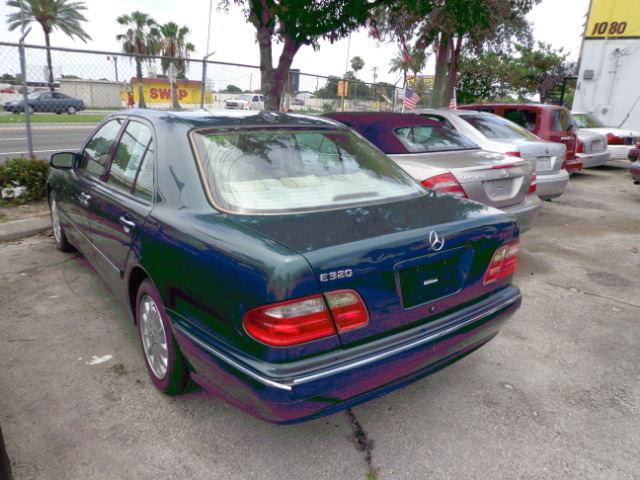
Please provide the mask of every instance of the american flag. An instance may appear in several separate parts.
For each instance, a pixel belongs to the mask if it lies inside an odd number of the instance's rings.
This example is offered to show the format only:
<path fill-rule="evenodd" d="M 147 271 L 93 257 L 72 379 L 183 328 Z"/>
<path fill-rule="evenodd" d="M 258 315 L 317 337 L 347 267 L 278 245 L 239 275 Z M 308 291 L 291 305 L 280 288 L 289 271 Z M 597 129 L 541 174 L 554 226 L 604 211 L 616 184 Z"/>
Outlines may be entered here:
<path fill-rule="evenodd" d="M 454 88 L 451 99 L 449 105 L 448 109 L 457 109 L 456 92 L 454 86 Z"/>
<path fill-rule="evenodd" d="M 417 103 L 420 99 L 420 97 L 408 87 L 406 87 L 403 102 L 403 106 L 408 110 L 415 110 Z"/>
<path fill-rule="evenodd" d="M 401 43 L 404 60 L 410 64 L 412 63 L 412 60 L 410 55 L 405 41 L 404 37 L 405 36 L 401 37 Z"/>

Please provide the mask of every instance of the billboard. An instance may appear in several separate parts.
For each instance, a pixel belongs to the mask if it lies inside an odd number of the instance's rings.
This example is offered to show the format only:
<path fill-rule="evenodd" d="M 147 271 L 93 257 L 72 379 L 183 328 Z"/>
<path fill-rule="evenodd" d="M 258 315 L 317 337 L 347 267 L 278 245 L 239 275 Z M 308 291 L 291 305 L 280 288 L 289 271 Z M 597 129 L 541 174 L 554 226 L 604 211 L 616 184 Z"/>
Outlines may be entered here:
<path fill-rule="evenodd" d="M 588 24 L 585 35 L 585 39 L 633 38 L 640 38 L 640 8 L 638 8 L 638 0 L 592 0 Z"/>

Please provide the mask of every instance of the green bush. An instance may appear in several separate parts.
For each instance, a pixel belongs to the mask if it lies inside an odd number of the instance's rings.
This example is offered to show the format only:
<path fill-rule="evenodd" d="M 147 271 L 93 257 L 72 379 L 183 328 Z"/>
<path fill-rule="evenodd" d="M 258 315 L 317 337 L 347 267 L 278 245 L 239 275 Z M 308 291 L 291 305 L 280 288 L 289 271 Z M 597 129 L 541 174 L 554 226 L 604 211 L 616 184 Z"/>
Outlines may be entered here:
<path fill-rule="evenodd" d="M 26 187 L 26 191 L 21 195 L 14 198 L 4 198 L 0 194 L 0 206 L 22 205 L 29 202 L 43 199 L 46 195 L 46 183 L 49 171 L 49 163 L 45 160 L 40 160 L 33 157 L 29 158 L 23 157 L 11 159 L 0 165 L 0 189 L 9 189 L 22 186 Z"/>

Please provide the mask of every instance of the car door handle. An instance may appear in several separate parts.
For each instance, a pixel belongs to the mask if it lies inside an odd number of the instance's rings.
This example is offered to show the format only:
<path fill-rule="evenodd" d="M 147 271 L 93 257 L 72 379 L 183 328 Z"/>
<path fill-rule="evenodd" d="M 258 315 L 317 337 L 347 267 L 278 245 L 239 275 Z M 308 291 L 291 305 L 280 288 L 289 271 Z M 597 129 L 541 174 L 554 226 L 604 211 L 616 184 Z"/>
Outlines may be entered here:
<path fill-rule="evenodd" d="M 132 221 L 128 219 L 124 216 L 119 217 L 119 223 L 123 226 L 125 233 L 129 233 L 136 225 L 135 222 Z"/>
<path fill-rule="evenodd" d="M 89 199 L 90 201 L 92 196 L 85 192 L 81 192 L 79 196 L 80 198 L 80 203 L 81 203 L 86 207 L 88 207 L 89 203 Z"/>

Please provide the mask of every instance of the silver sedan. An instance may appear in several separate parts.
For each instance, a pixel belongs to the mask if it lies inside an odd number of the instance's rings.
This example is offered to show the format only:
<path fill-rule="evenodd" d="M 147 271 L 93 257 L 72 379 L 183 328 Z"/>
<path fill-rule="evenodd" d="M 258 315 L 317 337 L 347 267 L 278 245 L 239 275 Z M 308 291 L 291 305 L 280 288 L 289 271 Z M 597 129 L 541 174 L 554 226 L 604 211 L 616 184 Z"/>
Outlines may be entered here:
<path fill-rule="evenodd" d="M 569 175 L 563 167 L 566 147 L 562 144 L 543 140 L 517 124 L 501 117 L 490 113 L 467 110 L 421 109 L 415 112 L 421 115 L 439 121 L 456 130 L 477 144 L 485 150 L 507 154 L 522 158 L 529 161 L 534 167 L 537 175 L 537 195 L 542 199 L 551 199 L 559 197 L 567 186 L 569 179 Z"/>
<path fill-rule="evenodd" d="M 612 154 L 607 148 L 607 139 L 606 135 L 587 129 L 580 128 L 577 132 L 578 136 L 578 145 L 576 153 L 583 161 L 583 169 L 587 168 L 591 168 L 605 164 Z"/>
<path fill-rule="evenodd" d="M 329 114 L 325 116 L 349 125 L 374 144 L 410 175 L 426 187 L 473 200 L 505 211 L 517 217 L 521 232 L 529 230 L 539 215 L 541 202 L 536 193 L 536 177 L 529 162 L 511 156 L 481 150 L 479 146 L 463 136 L 438 122 L 411 114 L 372 112 L 345 112 Z"/>

